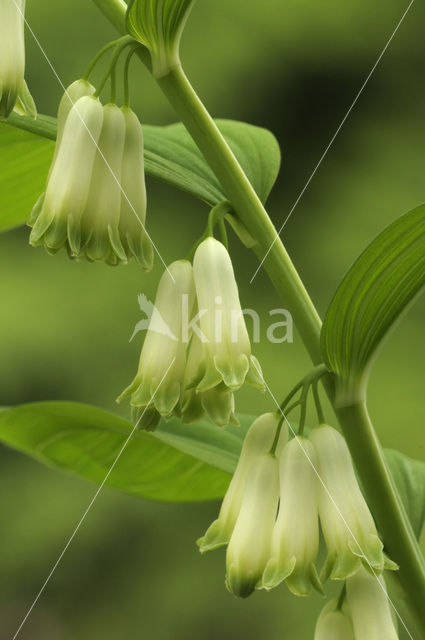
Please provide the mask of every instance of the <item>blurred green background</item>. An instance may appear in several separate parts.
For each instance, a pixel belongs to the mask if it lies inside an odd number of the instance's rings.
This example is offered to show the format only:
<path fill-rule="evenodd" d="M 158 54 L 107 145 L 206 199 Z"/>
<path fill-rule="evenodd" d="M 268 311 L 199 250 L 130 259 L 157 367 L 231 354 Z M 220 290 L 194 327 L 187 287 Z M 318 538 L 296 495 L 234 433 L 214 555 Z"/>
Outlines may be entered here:
<path fill-rule="evenodd" d="M 318 596 L 306 602 L 289 595 L 284 587 L 240 602 L 224 591 L 224 553 L 200 556 L 194 542 L 215 516 L 219 504 L 169 505 L 149 503 L 104 490 L 20 635 L 23 640 L 130 640 L 149 637 L 155 640 L 229 639 L 300 640 L 312 638 L 315 619 L 324 602 Z M 408 4 L 398 0 L 355 1 L 275 0 L 198 0 L 185 33 L 182 56 L 189 75 L 214 116 L 243 120 L 272 129 L 282 146 L 284 159 L 280 179 L 269 201 L 272 218 L 280 226 Z M 147 276 L 134 265 L 114 269 L 102 265 L 74 264 L 61 255 L 52 257 L 27 245 L 28 230 L 24 228 L 0 236 L 0 295 L 2 302 L 0 341 L 0 406 L 40 400 L 66 399 L 85 402 L 126 413 L 126 406 L 117 408 L 113 400 L 134 375 L 142 336 L 128 344 L 134 325 L 140 318 L 136 295 L 142 291 L 152 299 L 161 270 L 158 259 L 153 273 Z M 418 2 L 412 9 L 284 231 L 284 241 L 322 315 L 342 275 L 361 250 L 384 226 L 425 199 L 425 85 L 423 76 L 425 7 Z M 0 536 L 0 639 L 9 640 L 94 493 L 93 484 L 49 470 L 14 452 L 1 449 L 0 473 L 2 526 Z M 420 300 L 389 339 L 373 371 L 369 396 L 370 410 L 384 445 L 425 460 L 423 399 L 425 300 Z M 91 2 L 81 0 L 29 1 L 26 17 L 65 85 L 81 75 L 90 58 L 115 32 Z M 167 262 L 184 256 L 204 227 L 207 211 L 203 205 L 156 182 L 149 181 L 149 230 Z M 263 340 L 255 349 L 270 387 L 279 398 L 310 366 L 298 335 L 292 344 L 272 345 Z M 244 305 L 265 313 L 281 305 L 263 272 L 249 285 L 257 261 L 232 238 L 232 251 Z M 61 95 L 60 86 L 32 38 L 27 34 L 27 80 L 40 111 L 54 115 Z M 144 123 L 172 123 L 174 115 L 145 71 L 136 63 L 132 73 L 134 106 Z M 255 414 L 274 407 L 269 397 L 243 390 L 238 397 L 238 410 Z"/>

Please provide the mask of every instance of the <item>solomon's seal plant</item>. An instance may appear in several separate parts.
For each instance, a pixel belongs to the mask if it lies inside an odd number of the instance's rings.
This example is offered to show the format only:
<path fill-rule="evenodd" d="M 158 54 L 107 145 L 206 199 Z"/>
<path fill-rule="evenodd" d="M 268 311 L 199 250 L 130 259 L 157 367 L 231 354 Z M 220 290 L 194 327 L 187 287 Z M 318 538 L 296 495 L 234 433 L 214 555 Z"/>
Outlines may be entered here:
<path fill-rule="evenodd" d="M 119 437 L 123 436 L 123 450 L 137 430 L 123 478 L 105 472 L 112 485 L 148 498 L 198 501 L 223 497 L 218 516 L 197 543 L 202 553 L 226 545 L 225 585 L 235 596 L 248 597 L 257 589 L 271 590 L 284 583 L 295 596 L 309 596 L 313 590 L 331 596 L 318 617 L 314 640 L 396 640 L 399 613 L 386 589 L 388 573 L 401 590 L 411 618 L 424 638 L 425 565 L 418 543 L 425 512 L 420 486 L 425 480 L 425 466 L 396 453 L 383 453 L 367 410 L 366 399 L 369 372 L 383 340 L 425 284 L 425 205 L 419 206 L 385 228 L 355 262 L 335 292 L 323 324 L 266 211 L 265 202 L 279 171 L 280 152 L 274 136 L 263 129 L 231 121 L 214 121 L 184 74 L 178 48 L 194 0 L 97 0 L 96 4 L 122 35 L 104 46 L 90 63 L 86 72 L 65 90 L 55 119 L 37 115 L 24 79 L 24 1 L 0 0 L 0 117 L 0 142 L 3 131 L 57 140 L 43 192 L 30 211 L 14 213 L 14 224 L 27 221 L 31 228 L 29 243 L 55 254 L 62 249 L 73 259 L 119 266 L 134 258 L 145 272 L 152 268 L 154 246 L 146 229 L 146 173 L 198 197 L 210 210 L 200 237 L 187 230 L 189 251 L 168 264 L 161 275 L 135 377 L 118 399 L 128 398 L 133 422 L 96 409 L 68 403 L 57 403 L 46 421 L 42 404 L 0 412 L 0 439 L 48 463 L 50 452 L 41 438 L 63 443 L 60 466 L 99 481 L 98 442 L 113 462 Z M 245 247 L 254 251 L 291 314 L 314 366 L 288 393 L 282 386 L 273 394 L 252 351 L 229 246 L 229 227 Z M 147 67 L 181 122 L 167 127 L 143 125 L 130 105 L 129 65 L 135 55 Z M 235 393 L 245 385 L 270 395 L 270 411 L 257 417 L 245 417 L 236 411 Z M 86 434 L 87 450 L 79 450 L 71 425 Z M 102 66 L 110 55 L 100 83 L 89 80 L 94 69 Z M 144 482 L 146 456 L 154 469 L 155 482 Z M 30 441 L 22 435 L 34 424 Z M 209 482 L 198 480 L 207 468 Z M 324 411 L 323 392 L 330 402 Z M 22 411 L 30 424 L 22 426 Z M 291 362 L 281 364 L 291 371 Z"/>

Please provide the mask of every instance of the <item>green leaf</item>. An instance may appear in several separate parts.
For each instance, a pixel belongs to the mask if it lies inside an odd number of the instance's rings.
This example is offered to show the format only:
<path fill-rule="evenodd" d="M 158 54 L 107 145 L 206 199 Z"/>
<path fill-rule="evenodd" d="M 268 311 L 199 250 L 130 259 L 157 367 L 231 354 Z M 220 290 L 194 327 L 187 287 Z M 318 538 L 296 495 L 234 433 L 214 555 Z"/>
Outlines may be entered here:
<path fill-rule="evenodd" d="M 241 426 L 221 429 L 207 422 L 184 426 L 175 418 L 161 424 L 155 433 L 136 430 L 107 481 L 107 485 L 136 496 L 159 501 L 180 502 L 201 501 L 222 498 L 237 464 L 245 435 L 254 418 L 246 415 L 238 415 Z M 44 402 L 0 409 L 0 441 L 9 446 L 34 458 L 48 466 L 83 477 L 101 484 L 133 428 L 130 422 L 106 411 L 87 405 L 68 402 Z M 425 520 L 425 463 L 413 460 L 396 451 L 386 449 L 385 456 L 415 532 L 418 537 Z"/>
<path fill-rule="evenodd" d="M 12 115 L 6 124 L 0 124 L 0 159 L 2 170 L 0 177 L 0 231 L 25 223 L 35 202 L 44 189 L 46 179 L 53 152 L 53 144 L 43 138 L 56 139 L 56 119 L 40 115 L 35 121 L 29 118 Z M 217 179 L 182 124 L 178 123 L 164 127 L 147 125 L 143 126 L 145 141 L 145 165 L 146 173 L 187 192 L 205 202 L 212 207 L 228 198 Z M 262 201 L 266 200 L 277 177 L 280 165 L 280 151 L 277 141 L 271 133 L 264 129 L 243 123 L 224 120 L 217 120 L 218 126 L 227 140 Z"/>
<path fill-rule="evenodd" d="M 383 340 L 425 285 L 425 204 L 401 217 L 381 233 L 358 258 L 341 283 L 328 309 L 322 331 L 321 342 L 324 361 L 330 369 L 341 377 L 344 389 L 342 393 L 363 395 L 368 373 L 374 357 Z"/>
<path fill-rule="evenodd" d="M 419 540 L 425 520 L 425 462 L 414 460 L 395 450 L 387 449 L 385 452 L 385 457 L 398 490 L 400 496 L 412 525 L 415 534 Z"/>
<path fill-rule="evenodd" d="M 0 130 L 0 232 L 22 224 L 27 220 L 35 202 L 44 189 L 48 168 L 54 151 L 54 143 L 50 140 L 26 131 L 12 128 L 2 124 Z M 48 129 L 46 124 L 46 134 Z"/>
<path fill-rule="evenodd" d="M 161 77 L 179 64 L 179 49 L 181 36 L 186 20 L 195 0 L 130 0 L 126 16 L 126 26 L 129 33 L 149 49 L 152 59 L 152 71 L 156 77 Z"/>
<path fill-rule="evenodd" d="M 67 402 L 46 402 L 20 406 L 0 413 L 0 442 L 31 456 L 49 466 L 75 474 L 98 483 L 102 482 L 132 429 L 131 422 L 95 407 Z M 173 421 L 169 422 L 163 433 L 155 435 L 140 431 L 135 432 L 107 481 L 107 485 L 134 495 L 152 500 L 184 502 L 216 499 L 223 496 L 230 480 L 230 475 L 184 452 L 185 448 L 196 451 L 196 444 L 185 443 L 182 429 L 176 429 L 176 435 L 169 434 Z M 212 440 L 205 448 L 201 458 L 218 460 L 218 454 L 213 452 L 220 445 Z M 229 470 L 233 468 L 229 461 L 233 455 L 228 452 L 224 465 Z M 180 441 L 182 451 L 169 445 L 167 441 Z M 202 423 L 196 426 L 201 431 L 209 432 L 209 426 Z"/>

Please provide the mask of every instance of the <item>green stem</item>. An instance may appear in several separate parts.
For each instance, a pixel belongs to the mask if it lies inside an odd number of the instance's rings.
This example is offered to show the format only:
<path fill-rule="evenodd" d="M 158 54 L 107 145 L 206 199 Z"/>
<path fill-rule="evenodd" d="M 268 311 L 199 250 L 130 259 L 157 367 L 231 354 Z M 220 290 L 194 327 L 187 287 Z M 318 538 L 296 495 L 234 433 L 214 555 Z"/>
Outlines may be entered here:
<path fill-rule="evenodd" d="M 110 22 L 115 26 L 119 33 L 124 34 L 126 33 L 125 20 L 127 5 L 123 0 L 93 0 L 93 1 Z"/>
<path fill-rule="evenodd" d="M 395 486 L 364 402 L 360 402 L 353 405 L 337 408 L 336 411 L 351 453 L 356 464 L 369 505 L 383 535 L 386 553 L 399 564 L 398 577 L 408 596 L 425 630 L 424 608 L 425 598 L 425 562 L 406 513 Z"/>
<path fill-rule="evenodd" d="M 159 85 L 192 136 L 222 185 L 238 216 L 252 237 L 258 239 L 254 249 L 261 261 L 273 243 L 272 248 L 269 252 L 263 266 L 279 292 L 285 291 L 285 301 L 291 309 L 295 324 L 301 334 L 312 359 L 315 364 L 322 362 L 319 339 L 321 326 L 321 321 L 305 288 L 281 241 L 277 237 L 276 231 L 262 204 L 218 128 L 192 88 L 181 67 L 177 67 L 166 76 L 157 80 Z"/>
<path fill-rule="evenodd" d="M 254 249 L 260 260 L 267 254 L 263 265 L 278 293 L 290 309 L 299 332 L 314 364 L 319 364 L 322 360 L 320 345 L 321 320 L 267 213 L 229 147 L 207 111 L 191 86 L 182 69 L 178 67 L 157 82 L 179 116 L 220 181 L 236 212 L 250 234 L 257 242 Z M 423 614 L 423 604 L 425 600 L 425 568 L 420 549 L 394 485 L 372 425 L 364 405 L 355 405 L 336 410 L 370 505 L 387 548 L 392 557 L 400 566 L 399 579 L 409 599 L 410 604 L 425 632 L 425 620 Z M 120 30 L 122 26 L 127 5 L 119 0 L 93 0 Z M 333 401 L 332 385 L 327 384 L 328 393 Z M 122 12 L 116 10 L 120 4 Z"/>

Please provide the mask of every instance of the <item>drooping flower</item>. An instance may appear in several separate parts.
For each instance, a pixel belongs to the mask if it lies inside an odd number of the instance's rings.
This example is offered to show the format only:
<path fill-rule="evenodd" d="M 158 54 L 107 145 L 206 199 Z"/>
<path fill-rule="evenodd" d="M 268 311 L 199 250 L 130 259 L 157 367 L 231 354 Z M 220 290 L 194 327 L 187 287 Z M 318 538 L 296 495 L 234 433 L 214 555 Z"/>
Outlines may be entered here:
<path fill-rule="evenodd" d="M 204 351 L 204 358 L 199 363 L 196 379 L 198 380 L 197 391 L 208 391 L 223 382 L 229 390 L 235 390 L 242 386 L 245 381 L 263 389 L 264 384 L 259 363 L 251 353 L 251 346 L 239 299 L 238 289 L 230 257 L 224 245 L 210 236 L 200 244 L 194 256 L 194 275 L 199 312 L 199 320 Z"/>
<path fill-rule="evenodd" d="M 356 639 L 379 640 L 398 640 L 398 635 L 391 610 L 391 605 L 387 595 L 384 577 L 372 575 L 361 566 L 358 571 L 346 580 L 347 592 L 347 600 L 354 629 L 354 635 Z"/>
<path fill-rule="evenodd" d="M 54 167 L 60 148 L 67 119 L 70 112 L 75 103 L 81 98 L 85 96 L 92 96 L 95 92 L 95 88 L 87 80 L 79 79 L 71 84 L 65 91 L 59 105 L 57 116 L 57 128 L 56 143 L 53 157 L 49 171 L 47 182 L 48 183 Z M 42 193 L 32 210 L 28 223 L 29 226 L 34 226 L 43 204 L 45 193 Z"/>
<path fill-rule="evenodd" d="M 211 389 L 199 392 L 196 388 L 196 377 L 199 364 L 204 358 L 204 348 L 198 336 L 194 333 L 192 336 L 188 354 L 187 363 L 185 373 L 185 390 L 182 401 L 180 416 L 183 422 L 187 423 L 199 421 L 206 415 L 217 425 L 223 427 L 229 424 L 236 426 L 240 424 L 235 415 L 235 402 L 233 393 L 222 383 Z"/>
<path fill-rule="evenodd" d="M 91 261 L 100 261 L 114 265 L 124 263 L 134 256 L 145 269 L 151 269 L 153 260 L 153 248 L 145 229 L 146 211 L 146 192 L 144 176 L 143 139 L 141 126 L 137 116 L 128 107 L 118 108 L 114 103 L 102 106 L 94 94 L 95 88 L 86 80 L 78 80 L 67 89 L 61 101 L 58 112 L 57 140 L 53 159 L 47 181 L 46 192 L 39 198 L 30 216 L 29 223 L 33 228 L 29 242 L 34 245 L 43 244 L 49 252 L 55 253 L 63 246 L 71 257 L 84 257 Z"/>
<path fill-rule="evenodd" d="M 316 464 L 316 454 L 313 446 L 305 437 L 295 437 L 285 445 L 280 454 L 280 496 L 279 511 L 272 537 L 271 557 L 264 572 L 261 586 L 269 590 L 285 580 L 290 590 L 298 596 L 310 595 L 312 585 L 321 592 L 321 587 L 314 564 L 317 556 L 319 540 Z"/>
<path fill-rule="evenodd" d="M 271 450 L 279 422 L 279 416 L 275 413 L 266 413 L 257 418 L 250 427 L 245 438 L 238 463 L 230 484 L 222 503 L 218 518 L 212 523 L 203 537 L 197 541 L 201 552 L 212 550 L 229 543 L 241 510 L 248 478 L 253 475 L 260 459 Z M 279 439 L 284 442 L 287 440 L 287 431 L 285 425 Z M 268 495 L 268 489 L 264 494 Z"/>
<path fill-rule="evenodd" d="M 98 149 L 94 160 L 88 197 L 81 221 L 70 228 L 68 239 L 72 252 L 76 255 L 84 254 L 89 260 L 105 262 L 116 264 L 120 262 L 127 262 L 127 257 L 121 242 L 119 231 L 119 223 L 122 193 L 121 188 L 121 171 L 123 158 L 125 137 L 125 119 L 122 111 L 116 104 L 108 104 L 103 107 L 103 121 L 102 128 L 98 143 Z"/>
<path fill-rule="evenodd" d="M 240 510 L 228 545 L 226 557 L 226 586 L 235 595 L 242 597 L 248 597 L 259 584 L 266 565 L 270 557 L 272 532 L 275 522 L 279 497 L 279 475 L 278 462 L 276 456 L 270 453 L 263 453 L 258 458 L 254 467 L 247 476 L 242 497 Z"/>
<path fill-rule="evenodd" d="M 121 395 L 119 400 L 130 395 L 131 405 L 140 411 L 147 411 L 150 420 L 154 423 L 152 412 L 158 416 L 169 417 L 174 411 L 182 396 L 187 346 L 182 337 L 182 306 L 186 305 L 189 310 L 193 308 L 194 296 L 193 274 L 192 265 L 187 260 L 179 260 L 171 264 L 161 277 L 155 301 L 153 313 L 141 352 L 138 373 L 131 384 Z"/>
<path fill-rule="evenodd" d="M 13 110 L 22 115 L 27 115 L 36 118 L 36 107 L 24 79 L 25 63 L 24 21 L 25 5 L 25 0 L 0 0 L 0 118 L 7 118 Z"/>
<path fill-rule="evenodd" d="M 119 224 L 119 231 L 121 242 L 128 259 L 133 255 L 143 268 L 148 270 L 152 268 L 153 260 L 153 247 L 145 228 L 146 216 L 146 194 L 144 164 L 144 146 L 142 128 L 139 120 L 135 113 L 128 107 L 122 107 L 125 123 L 125 138 L 123 159 L 121 171 L 121 204 Z"/>
<path fill-rule="evenodd" d="M 77 240 L 79 226 L 86 207 L 90 189 L 93 167 L 103 123 L 103 109 L 99 100 L 92 96 L 82 96 L 74 105 L 67 116 L 57 153 L 49 175 L 45 192 L 36 204 L 31 215 L 32 229 L 30 236 L 30 242 L 34 247 L 43 243 L 48 252 L 55 253 L 64 246 L 70 254 L 74 251 Z M 71 244 L 68 244 L 68 237 L 72 237 Z"/>
<path fill-rule="evenodd" d="M 310 439 L 317 453 L 319 475 L 322 481 L 319 485 L 319 512 L 321 525 L 328 551 L 328 557 L 322 573 L 323 580 L 330 575 L 332 579 L 344 579 L 359 571 L 362 561 L 366 567 L 371 566 L 373 570 L 379 572 L 383 570 L 385 561 L 382 542 L 379 538 L 373 518 L 362 494 L 356 478 L 349 449 L 342 435 L 329 425 L 321 425 L 312 431 Z"/>
<path fill-rule="evenodd" d="M 315 630 L 314 640 L 354 640 L 352 621 L 345 602 L 342 607 L 338 607 L 338 601 L 334 599 L 327 603 L 321 612 L 318 618 Z M 367 636 L 358 636 L 362 638 Z"/>

